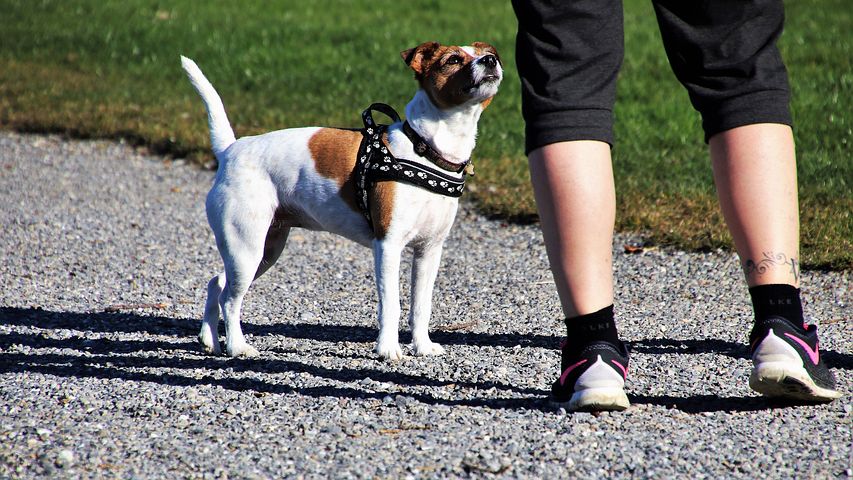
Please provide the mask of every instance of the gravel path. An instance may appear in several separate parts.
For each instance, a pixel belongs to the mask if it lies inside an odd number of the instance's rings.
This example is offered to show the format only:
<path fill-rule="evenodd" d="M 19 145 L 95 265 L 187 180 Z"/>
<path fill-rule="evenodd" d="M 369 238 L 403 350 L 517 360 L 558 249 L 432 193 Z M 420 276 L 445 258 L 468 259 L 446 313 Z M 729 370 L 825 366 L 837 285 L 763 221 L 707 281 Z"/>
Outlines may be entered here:
<path fill-rule="evenodd" d="M 0 478 L 390 478 L 467 477 L 484 478 L 637 477 L 750 478 L 759 477 L 850 478 L 853 407 L 849 395 L 827 406 L 771 405 L 747 389 L 749 362 L 745 340 L 750 321 L 749 300 L 732 253 L 689 253 L 657 248 L 630 255 L 622 253 L 625 236 L 614 242 L 620 327 L 633 352 L 627 390 L 633 406 L 623 413 L 571 414 L 547 404 L 548 386 L 558 373 L 559 309 L 538 228 L 490 221 L 464 208 L 449 240 L 435 295 L 433 338 L 448 349 L 444 357 L 382 362 L 371 351 L 376 331 L 370 251 L 328 234 L 295 230 L 279 264 L 250 290 L 244 309 L 244 331 L 262 355 L 254 360 L 204 356 L 195 341 L 207 279 L 221 267 L 202 209 L 212 173 L 143 154 L 117 143 L 0 133 L 0 446 Z M 804 272 L 804 303 L 812 321 L 820 323 L 823 354 L 847 393 L 853 384 L 853 349 L 850 272 Z"/>

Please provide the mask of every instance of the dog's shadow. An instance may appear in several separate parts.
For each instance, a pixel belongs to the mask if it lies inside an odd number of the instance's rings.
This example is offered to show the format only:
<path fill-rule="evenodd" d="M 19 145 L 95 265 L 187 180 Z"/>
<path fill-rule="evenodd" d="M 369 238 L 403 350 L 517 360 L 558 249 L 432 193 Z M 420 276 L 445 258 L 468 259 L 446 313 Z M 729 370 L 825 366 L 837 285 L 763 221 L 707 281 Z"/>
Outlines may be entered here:
<path fill-rule="evenodd" d="M 226 367 L 236 372 L 305 372 L 316 377 L 344 383 L 368 378 L 407 387 L 428 387 L 443 386 L 449 383 L 426 376 L 378 368 L 326 368 L 299 361 L 274 359 L 234 359 L 201 356 L 195 337 L 198 320 L 120 312 L 96 312 L 92 313 L 58 312 L 34 308 L 0 307 L 0 325 L 23 327 L 0 336 L 0 373 L 33 372 L 62 376 L 133 380 L 178 386 L 211 385 L 233 390 L 281 394 L 294 393 L 314 397 L 332 397 L 358 399 L 382 399 L 387 393 L 368 391 L 343 385 L 331 385 L 305 388 L 240 376 L 218 378 L 214 375 L 186 376 L 179 373 L 145 372 L 153 367 L 194 371 L 201 369 L 217 370 Z M 419 393 L 406 394 L 425 404 L 459 405 L 492 408 L 556 410 L 548 403 L 548 391 L 532 388 L 521 388 L 494 381 L 452 381 L 457 387 L 484 391 L 492 388 L 515 393 L 513 398 L 468 398 L 450 399 Z M 339 342 L 343 337 L 349 341 L 369 343 L 375 341 L 375 329 L 361 326 L 324 325 L 302 323 L 282 323 L 271 325 L 244 324 L 244 331 L 256 336 L 271 335 L 325 342 Z M 759 397 L 720 397 L 709 395 L 686 397 L 632 395 L 631 402 L 675 408 L 689 413 L 760 410 L 782 405 L 770 403 Z M 560 338 L 556 336 L 529 334 L 443 331 L 439 328 L 430 334 L 435 341 L 448 345 L 557 348 Z M 746 346 L 721 340 L 681 340 L 649 339 L 629 343 L 632 351 L 652 354 L 669 353 L 715 353 L 738 358 L 747 358 Z M 179 340 L 135 339 L 112 340 L 94 335 L 71 335 L 61 339 L 41 335 L 37 329 L 64 330 L 97 333 L 141 333 L 155 337 L 170 336 Z M 824 359 L 835 368 L 853 370 L 853 355 L 825 350 Z M 164 357 L 138 356 L 133 353 L 157 351 L 182 352 Z M 38 349 L 75 349 L 86 354 L 42 353 Z M 400 341 L 408 341 L 408 333 L 402 332 Z"/>

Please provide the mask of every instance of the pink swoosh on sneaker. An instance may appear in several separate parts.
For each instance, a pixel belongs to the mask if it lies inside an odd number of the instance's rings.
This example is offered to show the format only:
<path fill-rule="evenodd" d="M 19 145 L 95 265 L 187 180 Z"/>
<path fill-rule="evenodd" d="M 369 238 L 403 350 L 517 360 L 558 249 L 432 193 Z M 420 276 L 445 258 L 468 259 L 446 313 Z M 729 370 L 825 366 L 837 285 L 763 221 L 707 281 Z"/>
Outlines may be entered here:
<path fill-rule="evenodd" d="M 627 367 L 622 365 L 621 363 L 615 360 L 611 359 L 611 362 L 617 366 L 621 371 L 622 373 L 623 379 L 627 379 Z"/>
<path fill-rule="evenodd" d="M 819 347 L 817 341 L 814 350 L 803 340 L 787 332 L 783 334 L 793 340 L 801 346 L 805 350 L 813 364 L 817 365 L 819 361 Z"/>
<path fill-rule="evenodd" d="M 560 384 L 563 385 L 565 381 L 565 380 L 570 373 L 572 371 L 577 367 L 587 362 L 587 359 L 583 359 L 578 362 L 568 367 L 562 374 L 559 379 Z"/>

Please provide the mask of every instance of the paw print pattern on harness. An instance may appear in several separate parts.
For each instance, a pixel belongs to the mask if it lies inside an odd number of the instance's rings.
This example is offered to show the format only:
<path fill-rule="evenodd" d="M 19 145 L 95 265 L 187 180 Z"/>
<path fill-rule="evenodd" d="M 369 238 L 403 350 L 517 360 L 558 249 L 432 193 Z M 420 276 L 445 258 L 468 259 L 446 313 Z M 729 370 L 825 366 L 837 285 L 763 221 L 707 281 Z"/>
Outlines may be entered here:
<path fill-rule="evenodd" d="M 405 182 L 443 196 L 460 197 L 464 188 L 465 176 L 457 178 L 418 162 L 394 158 L 381 138 L 387 129 L 388 125 L 375 125 L 371 111 L 376 110 L 388 116 L 395 122 L 401 122 L 399 115 L 390 107 L 384 104 L 373 104 L 362 113 L 365 128 L 360 131 L 364 137 L 359 148 L 358 159 L 353 173 L 356 178 L 356 198 L 358 206 L 367 221 L 371 224 L 368 189 L 378 181 L 390 181 Z M 422 144 L 417 144 L 415 148 L 426 150 Z"/>

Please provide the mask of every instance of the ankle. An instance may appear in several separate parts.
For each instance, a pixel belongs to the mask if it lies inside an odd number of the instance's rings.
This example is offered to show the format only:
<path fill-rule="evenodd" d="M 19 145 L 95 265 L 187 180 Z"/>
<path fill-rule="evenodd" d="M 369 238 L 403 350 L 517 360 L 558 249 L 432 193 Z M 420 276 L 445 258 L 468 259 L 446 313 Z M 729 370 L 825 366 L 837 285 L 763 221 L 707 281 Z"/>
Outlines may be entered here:
<path fill-rule="evenodd" d="M 803 313 L 799 289 L 787 284 L 770 284 L 751 287 L 749 291 L 752 301 L 755 320 L 757 322 L 770 317 L 776 316 L 784 318 L 794 325 L 799 326 L 803 324 Z"/>
<path fill-rule="evenodd" d="M 567 344 L 578 348 L 582 348 L 594 342 L 606 342 L 616 346 L 620 344 L 614 317 L 614 313 L 613 304 L 596 312 L 565 319 L 565 323 L 567 328 Z"/>

